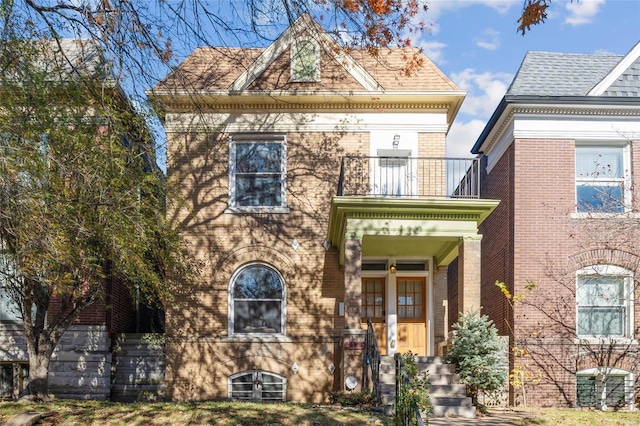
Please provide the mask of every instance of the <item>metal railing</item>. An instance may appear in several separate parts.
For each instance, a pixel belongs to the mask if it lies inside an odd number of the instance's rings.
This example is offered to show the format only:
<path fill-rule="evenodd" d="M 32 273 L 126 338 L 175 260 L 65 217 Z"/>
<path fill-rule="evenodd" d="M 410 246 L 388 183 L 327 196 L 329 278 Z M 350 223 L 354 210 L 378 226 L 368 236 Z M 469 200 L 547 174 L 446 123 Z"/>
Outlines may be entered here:
<path fill-rule="evenodd" d="M 395 409 L 395 414 L 396 424 L 404 426 L 408 426 L 412 425 L 423 426 L 425 425 L 420 410 L 415 402 L 410 406 L 405 406 L 401 404 L 396 404 Z M 396 400 L 400 397 L 402 392 L 407 392 L 401 388 L 407 388 L 410 386 L 411 380 L 406 370 L 405 363 L 402 354 L 396 353 L 394 356 L 395 361 L 396 381 Z"/>
<path fill-rule="evenodd" d="M 347 156 L 342 159 L 338 189 L 338 196 L 377 196 L 400 197 L 433 197 L 456 198 L 480 198 L 480 168 L 478 159 L 458 158 L 379 157 L 353 156 Z"/>
<path fill-rule="evenodd" d="M 380 371 L 381 357 L 371 319 L 366 320 L 368 325 L 365 341 L 365 347 L 363 363 L 363 389 L 371 389 L 374 403 L 377 406 L 381 405 L 380 380 Z"/>

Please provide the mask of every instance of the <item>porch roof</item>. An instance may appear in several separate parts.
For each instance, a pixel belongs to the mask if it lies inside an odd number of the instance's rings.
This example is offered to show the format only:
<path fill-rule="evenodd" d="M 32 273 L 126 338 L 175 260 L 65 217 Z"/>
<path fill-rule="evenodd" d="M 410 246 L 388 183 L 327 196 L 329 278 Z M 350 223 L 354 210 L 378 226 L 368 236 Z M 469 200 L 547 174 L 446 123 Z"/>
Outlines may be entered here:
<path fill-rule="evenodd" d="M 476 199 L 362 197 L 334 197 L 332 200 L 327 237 L 327 241 L 340 250 L 340 264 L 344 266 L 344 243 L 346 239 L 362 239 L 362 256 L 367 257 L 434 257 L 438 266 L 447 265 L 457 257 L 457 250 L 460 240 L 466 238 L 482 238 L 478 233 L 478 227 L 498 205 L 499 200 Z"/>

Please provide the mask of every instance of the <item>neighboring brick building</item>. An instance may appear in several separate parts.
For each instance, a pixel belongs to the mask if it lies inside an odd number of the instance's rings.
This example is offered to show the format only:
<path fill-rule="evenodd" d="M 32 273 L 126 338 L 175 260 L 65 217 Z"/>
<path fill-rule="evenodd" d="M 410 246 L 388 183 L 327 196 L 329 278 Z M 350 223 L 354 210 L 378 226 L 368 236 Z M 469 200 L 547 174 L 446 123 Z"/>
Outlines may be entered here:
<path fill-rule="evenodd" d="M 117 333 L 142 331 L 138 325 L 145 322 L 136 316 L 137 308 L 127 283 L 107 272 L 103 284 L 104 292 L 84 310 L 62 336 L 52 355 L 49 371 L 49 392 L 59 398 L 98 399 L 110 399 L 112 380 L 112 339 Z M 0 399 L 14 399 L 21 395 L 28 381 L 28 355 L 24 327 L 18 308 L 5 289 L 5 274 L 15 271 L 14 264 L 7 252 L 3 252 L 4 246 L 0 240 Z M 90 40 L 60 39 L 59 44 L 55 41 L 45 42 L 41 60 L 44 65 L 55 64 L 56 75 L 72 80 L 78 76 L 94 78 L 104 84 L 102 90 L 119 93 L 119 89 L 105 78 L 108 64 L 97 44 Z M 61 295 L 54 295 L 47 314 L 50 318 L 61 309 Z M 127 135 L 122 135 L 123 143 Z"/>
<path fill-rule="evenodd" d="M 445 138 L 465 94 L 420 53 L 423 66 L 411 77 L 403 76 L 404 56 L 416 50 L 392 50 L 375 59 L 365 52 L 345 52 L 305 14 L 266 49 L 200 47 L 150 93 L 165 113 L 168 153 L 168 180 L 180 190 L 169 198 L 169 205 L 186 230 L 195 257 L 205 267 L 201 280 L 186 285 L 167 311 L 167 395 L 179 401 L 227 398 L 324 402 L 332 391 L 345 389 L 345 379 L 351 375 L 361 384 L 365 319 L 372 318 L 383 354 L 410 350 L 420 355 L 435 355 L 446 334 L 447 265 L 458 258 L 458 308 L 464 311 L 480 308 L 480 235 L 477 228 L 499 202 L 478 199 L 478 161 L 445 159 Z"/>
<path fill-rule="evenodd" d="M 531 373 L 523 396 L 522 388 L 512 389 L 512 403 L 522 404 L 525 396 L 529 404 L 555 406 L 632 406 L 637 395 L 640 371 L 638 346 L 640 315 L 638 278 L 640 273 L 640 229 L 637 181 L 640 170 L 640 49 L 639 43 L 627 55 L 532 52 L 528 53 L 505 96 L 471 152 L 481 155 L 483 174 L 481 196 L 502 201 L 494 212 L 482 225 L 482 306 L 504 335 L 510 335 L 512 347 L 526 349 L 527 355 L 512 358 L 510 367 Z M 505 282 L 511 294 L 524 297 L 512 310 L 495 281 Z M 536 284 L 533 290 L 526 289 L 530 283 Z"/>

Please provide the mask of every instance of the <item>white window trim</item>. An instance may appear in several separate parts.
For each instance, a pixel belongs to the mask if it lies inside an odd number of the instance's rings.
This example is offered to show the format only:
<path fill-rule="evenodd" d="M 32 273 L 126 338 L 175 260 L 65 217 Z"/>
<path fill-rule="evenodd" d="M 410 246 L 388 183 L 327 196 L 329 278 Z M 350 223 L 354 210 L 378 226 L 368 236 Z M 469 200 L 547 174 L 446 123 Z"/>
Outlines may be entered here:
<path fill-rule="evenodd" d="M 314 39 L 310 37 L 303 37 L 296 40 L 292 43 L 290 51 L 290 69 L 291 73 L 290 80 L 292 82 L 319 82 L 321 77 L 320 66 L 320 44 Z M 315 74 L 311 79 L 301 78 L 295 72 L 296 68 L 294 64 L 298 59 L 298 44 L 303 42 L 310 42 L 314 46 L 315 56 Z"/>
<path fill-rule="evenodd" d="M 614 376 L 624 376 L 625 386 L 625 401 L 630 410 L 634 410 L 634 390 L 635 382 L 634 373 L 622 369 L 610 367 L 596 367 L 594 368 L 586 369 L 576 372 L 576 376 L 598 376 L 604 374 L 609 377 Z M 576 388 L 576 403 L 577 401 L 577 386 Z M 599 397 L 596 403 L 600 401 Z"/>
<path fill-rule="evenodd" d="M 633 273 L 625 268 L 613 265 L 593 265 L 581 269 L 576 272 L 576 296 L 577 296 L 579 277 L 583 275 L 623 276 L 625 279 L 624 295 L 626 312 L 626 320 L 624 326 L 624 336 L 612 336 L 582 335 L 578 334 L 578 310 L 579 306 L 576 299 L 575 316 L 575 320 L 576 342 L 593 343 L 633 342 L 633 326 L 635 322 L 634 313 L 634 298 Z"/>
<path fill-rule="evenodd" d="M 613 141 L 609 143 L 597 142 L 590 142 L 580 141 L 575 144 L 574 154 L 577 161 L 577 149 L 583 147 L 616 147 L 623 148 L 623 178 L 593 178 L 595 177 L 579 178 L 574 172 L 575 186 L 574 191 L 576 211 L 573 215 L 576 217 L 586 217 L 595 215 L 599 216 L 606 215 L 612 215 L 617 216 L 623 214 L 627 214 L 632 211 L 631 176 L 630 144 Z M 585 184 L 593 183 L 595 182 L 601 183 L 605 186 L 613 186 L 618 183 L 622 183 L 623 187 L 623 200 L 624 204 L 622 212 L 577 212 L 579 202 L 577 192 L 577 188 L 580 183 Z"/>
<path fill-rule="evenodd" d="M 287 316 L 286 309 L 287 305 L 286 292 L 286 283 L 282 275 L 278 269 L 268 263 L 262 262 L 252 262 L 243 265 L 234 272 L 229 282 L 228 291 L 228 332 L 229 340 L 245 341 L 252 340 L 258 340 L 262 341 L 267 340 L 271 341 L 275 339 L 282 342 L 286 335 L 286 320 Z M 235 321 L 234 302 L 233 294 L 235 282 L 239 274 L 244 270 L 253 266 L 260 266 L 268 268 L 274 271 L 278 276 L 281 281 L 282 285 L 281 318 L 281 331 L 278 333 L 236 333 L 234 330 Z"/>
<path fill-rule="evenodd" d="M 286 166 L 287 160 L 287 144 L 286 135 L 278 135 L 249 134 L 245 135 L 237 135 L 229 136 L 229 159 L 228 161 L 229 169 L 228 206 L 224 213 L 289 213 L 290 211 L 287 205 L 286 193 L 287 181 L 287 170 Z M 261 142 L 281 144 L 281 163 L 280 167 L 281 181 L 281 206 L 236 206 L 236 143 L 250 143 L 252 142 L 259 143 Z"/>

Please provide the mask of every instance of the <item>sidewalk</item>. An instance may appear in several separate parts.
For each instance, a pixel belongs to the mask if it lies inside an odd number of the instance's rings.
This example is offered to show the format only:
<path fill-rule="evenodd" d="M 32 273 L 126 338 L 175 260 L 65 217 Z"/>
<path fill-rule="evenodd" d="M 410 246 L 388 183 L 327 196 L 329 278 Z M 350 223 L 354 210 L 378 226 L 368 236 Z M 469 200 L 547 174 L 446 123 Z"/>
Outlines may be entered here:
<path fill-rule="evenodd" d="M 529 412 L 509 411 L 491 411 L 483 417 L 472 419 L 457 417 L 428 417 L 428 425 L 442 426 L 445 425 L 473 425 L 496 426 L 511 426 L 516 425 L 520 426 L 529 425 L 535 425 L 535 415 Z"/>

